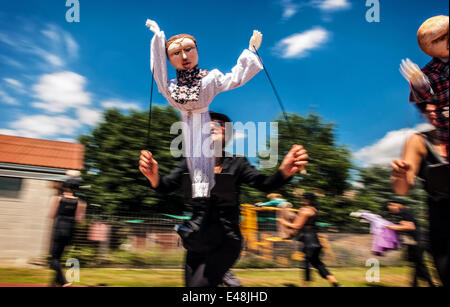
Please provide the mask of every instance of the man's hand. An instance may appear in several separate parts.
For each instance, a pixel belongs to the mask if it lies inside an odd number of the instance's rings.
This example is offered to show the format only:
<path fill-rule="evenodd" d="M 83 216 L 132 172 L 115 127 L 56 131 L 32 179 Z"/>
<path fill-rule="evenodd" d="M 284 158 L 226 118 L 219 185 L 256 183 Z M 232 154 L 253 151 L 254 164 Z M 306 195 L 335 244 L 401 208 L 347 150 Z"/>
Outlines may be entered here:
<path fill-rule="evenodd" d="M 159 183 L 158 163 L 157 162 L 153 157 L 151 152 L 144 150 L 141 153 L 139 164 L 139 169 L 144 176 L 149 180 L 153 188 L 154 188 L 158 187 Z"/>
<path fill-rule="evenodd" d="M 391 163 L 392 173 L 392 177 L 402 179 L 406 179 L 407 173 L 411 167 L 409 163 L 406 161 L 398 159 L 396 159 Z"/>
<path fill-rule="evenodd" d="M 409 59 L 407 58 L 406 60 L 402 60 L 402 62 L 400 66 L 400 71 L 401 73 L 407 81 L 411 83 L 414 87 L 423 87 L 429 84 L 428 78 L 426 76 L 421 70 L 418 65 L 414 63 Z"/>
<path fill-rule="evenodd" d="M 294 145 L 287 155 L 285 157 L 279 169 L 283 175 L 286 179 L 291 177 L 301 169 L 308 164 L 307 158 L 308 160 L 307 150 L 302 147 L 304 146 L 298 145 Z"/>
<path fill-rule="evenodd" d="M 262 42 L 262 38 L 263 36 L 260 31 L 254 30 L 253 33 L 253 35 L 250 40 L 249 46 L 249 50 L 253 52 L 255 52 L 259 49 Z"/>
<path fill-rule="evenodd" d="M 147 18 L 146 24 L 147 28 L 148 26 L 150 30 L 155 34 L 159 33 L 160 31 L 160 29 L 158 25 L 155 21 L 148 19 Z"/>

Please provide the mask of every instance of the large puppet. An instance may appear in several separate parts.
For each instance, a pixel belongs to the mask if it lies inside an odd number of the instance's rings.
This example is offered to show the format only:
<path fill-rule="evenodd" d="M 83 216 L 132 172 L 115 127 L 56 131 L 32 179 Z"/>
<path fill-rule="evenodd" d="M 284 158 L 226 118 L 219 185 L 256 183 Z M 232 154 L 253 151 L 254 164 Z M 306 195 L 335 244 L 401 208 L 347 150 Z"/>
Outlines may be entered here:
<path fill-rule="evenodd" d="M 249 49 L 245 49 L 239 58 L 237 64 L 230 73 L 224 74 L 216 69 L 209 71 L 199 69 L 198 62 L 197 42 L 193 36 L 185 34 L 176 35 L 167 41 L 164 33 L 155 21 L 147 20 L 146 24 L 154 34 L 151 44 L 151 68 L 160 92 L 174 108 L 181 111 L 183 124 L 183 133 L 185 144 L 185 153 L 192 183 L 192 198 L 206 198 L 210 196 L 210 192 L 214 185 L 214 170 L 215 156 L 214 145 L 211 141 L 210 118 L 208 111 L 210 103 L 217 94 L 242 86 L 264 68 L 256 53 L 261 44 L 263 35 L 258 31 L 254 31 L 250 41 Z M 166 57 L 176 70 L 177 78 L 172 80 L 168 78 Z"/>
<path fill-rule="evenodd" d="M 449 153 L 449 49 L 449 17 L 441 15 L 433 17 L 425 21 L 419 29 L 417 35 L 419 45 L 422 51 L 433 58 L 425 67 L 421 69 L 415 64 L 408 59 L 402 61 L 400 69 L 403 76 L 409 81 L 411 89 L 410 101 L 416 103 L 419 108 L 425 108 L 427 104 L 432 104 L 436 106 L 437 120 L 437 127 L 438 137 L 446 147 L 447 153 Z"/>

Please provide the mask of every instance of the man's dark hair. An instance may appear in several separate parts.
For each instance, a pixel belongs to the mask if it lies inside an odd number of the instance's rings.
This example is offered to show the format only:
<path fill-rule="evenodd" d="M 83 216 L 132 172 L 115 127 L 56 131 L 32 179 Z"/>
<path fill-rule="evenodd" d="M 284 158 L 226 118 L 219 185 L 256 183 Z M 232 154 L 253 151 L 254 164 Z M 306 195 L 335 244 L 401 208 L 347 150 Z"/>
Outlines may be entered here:
<path fill-rule="evenodd" d="M 400 198 L 395 197 L 390 199 L 384 204 L 384 208 L 389 211 L 389 204 L 393 203 L 394 204 L 399 204 L 405 206 L 407 206 L 408 205 L 406 201 Z"/>
<path fill-rule="evenodd" d="M 69 189 L 73 191 L 78 190 L 81 184 L 81 179 L 75 178 L 70 178 L 63 182 L 62 187 L 68 189 Z"/>
<path fill-rule="evenodd" d="M 317 206 L 317 196 L 315 194 L 308 192 L 307 192 L 302 195 L 302 196 L 304 199 L 309 201 L 311 206 Z"/>
<path fill-rule="evenodd" d="M 209 111 L 211 121 L 220 121 L 226 123 L 232 123 L 231 119 L 226 115 L 224 114 L 211 111 Z M 228 143 L 229 140 L 233 138 L 233 135 L 234 133 L 232 128 L 229 132 L 228 129 L 224 140 L 225 144 Z"/>
<path fill-rule="evenodd" d="M 407 206 L 407 202 L 404 200 L 403 199 L 394 197 L 394 198 L 389 199 L 386 203 L 386 207 L 391 203 L 402 204 L 400 205 Z"/>
<path fill-rule="evenodd" d="M 231 119 L 227 116 L 224 114 L 211 111 L 209 113 L 212 121 L 213 120 L 218 120 L 224 122 L 224 123 L 231 122 Z"/>
<path fill-rule="evenodd" d="M 422 114 L 425 114 L 427 105 L 429 104 L 425 102 L 421 102 L 419 103 L 415 103 L 415 105 Z"/>

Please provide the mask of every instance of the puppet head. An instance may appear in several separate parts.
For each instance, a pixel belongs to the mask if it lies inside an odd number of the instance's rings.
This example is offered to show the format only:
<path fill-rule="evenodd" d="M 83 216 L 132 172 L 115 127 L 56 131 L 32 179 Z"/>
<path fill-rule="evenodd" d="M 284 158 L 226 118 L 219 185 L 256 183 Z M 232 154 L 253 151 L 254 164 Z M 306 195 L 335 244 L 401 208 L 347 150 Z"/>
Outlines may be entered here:
<path fill-rule="evenodd" d="M 186 34 L 180 34 L 170 38 L 166 43 L 166 51 L 169 61 L 175 69 L 180 70 L 188 70 L 193 68 L 198 65 L 198 60 L 197 43 L 194 37 L 190 35 Z"/>
<path fill-rule="evenodd" d="M 417 35 L 419 45 L 423 52 L 432 57 L 445 58 L 449 57 L 449 16 L 439 15 L 441 16 L 436 16 L 429 19 L 424 22 L 419 29 Z"/>

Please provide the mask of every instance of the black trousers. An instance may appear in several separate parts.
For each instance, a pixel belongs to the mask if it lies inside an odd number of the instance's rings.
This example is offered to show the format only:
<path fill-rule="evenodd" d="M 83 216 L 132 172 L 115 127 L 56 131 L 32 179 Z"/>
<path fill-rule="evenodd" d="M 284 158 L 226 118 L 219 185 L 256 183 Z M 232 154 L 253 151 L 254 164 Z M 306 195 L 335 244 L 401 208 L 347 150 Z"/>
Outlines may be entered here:
<path fill-rule="evenodd" d="M 312 266 L 313 267 L 317 269 L 319 273 L 322 278 L 326 278 L 327 276 L 331 275 L 325 266 L 325 265 L 320 259 L 321 247 L 307 247 L 303 250 L 305 254 L 305 264 L 304 262 L 305 268 L 304 266 L 305 272 L 305 281 L 311 281 L 310 267 Z"/>
<path fill-rule="evenodd" d="M 429 202 L 430 242 L 431 252 L 437 272 L 444 287 L 449 287 L 449 262 L 450 252 L 449 221 L 450 217 L 449 212 L 449 199 L 437 203 L 430 201 Z"/>
<path fill-rule="evenodd" d="M 412 262 L 414 269 L 412 285 L 414 287 L 418 287 L 418 279 L 422 279 L 427 282 L 430 286 L 434 286 L 428 270 L 424 262 L 424 248 L 420 245 L 408 245 L 408 260 Z"/>
<path fill-rule="evenodd" d="M 239 257 L 242 247 L 242 242 L 243 241 L 229 238 L 225 238 L 223 243 L 216 249 L 208 253 L 196 253 L 188 250 L 186 254 L 185 269 L 185 283 L 186 287 L 217 287 L 222 283 L 225 273 L 233 266 Z"/>
<path fill-rule="evenodd" d="M 64 237 L 56 236 L 53 239 L 51 250 L 50 268 L 55 271 L 55 276 L 52 284 L 55 285 L 61 286 L 67 283 L 62 270 L 61 265 L 61 258 L 63 253 L 66 246 L 70 244 L 72 238 L 68 237 Z"/>

